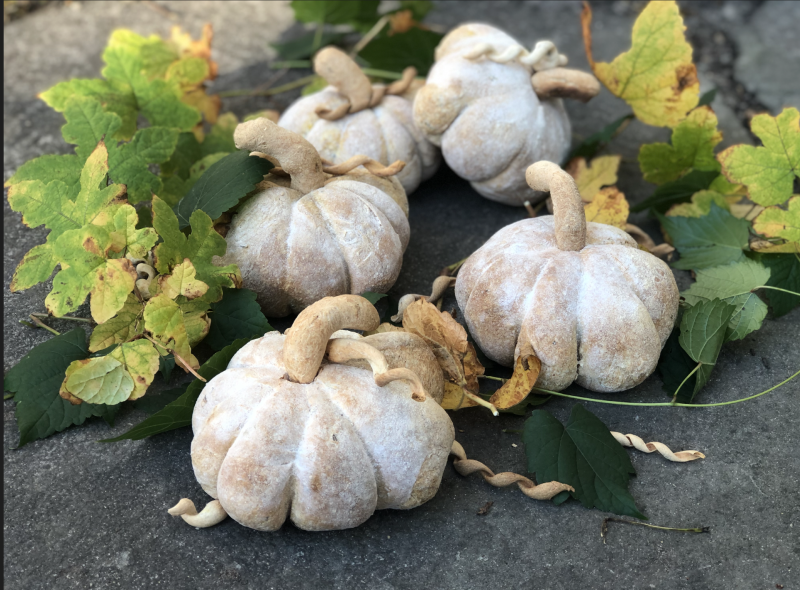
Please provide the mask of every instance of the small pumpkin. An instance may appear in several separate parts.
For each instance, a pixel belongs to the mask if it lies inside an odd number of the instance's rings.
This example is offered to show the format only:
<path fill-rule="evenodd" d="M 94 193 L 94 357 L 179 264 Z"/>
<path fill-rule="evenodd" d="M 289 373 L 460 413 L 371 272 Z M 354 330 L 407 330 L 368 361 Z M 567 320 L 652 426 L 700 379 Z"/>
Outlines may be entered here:
<path fill-rule="evenodd" d="M 436 399 L 424 392 L 436 392 L 441 401 L 443 378 L 436 358 L 421 338 L 407 333 L 384 333 L 362 338 L 358 334 L 338 332 L 341 328 L 373 330 L 381 323 L 375 309 L 364 297 L 344 295 L 317 302 L 299 315 L 286 336 L 273 331 L 247 344 L 234 356 L 226 370 L 206 384 L 193 411 L 192 465 L 199 483 L 215 500 L 199 516 L 183 518 L 195 526 L 210 526 L 228 515 L 247 527 L 269 531 L 278 530 L 288 516 L 297 527 L 307 530 L 344 529 L 360 525 L 378 509 L 411 509 L 435 496 L 454 440 L 453 424 Z M 184 514 L 177 506 L 171 513 Z"/>
<path fill-rule="evenodd" d="M 227 251 L 223 261 L 239 265 L 244 286 L 254 291 L 266 315 L 280 317 L 296 313 L 324 297 L 349 293 L 386 292 L 397 279 L 409 238 L 408 203 L 405 192 L 393 174 L 403 167 L 400 161 L 386 168 L 364 156 L 338 166 L 324 168 L 317 152 L 305 139 L 261 117 L 238 125 L 234 134 L 235 146 L 255 151 L 281 165 L 282 170 L 273 170 L 259 186 L 261 191 L 245 202 L 233 219 L 226 235 Z M 368 168 L 352 168 L 362 163 Z"/>
<path fill-rule="evenodd" d="M 511 205 L 521 205 L 535 195 L 524 181 L 524 171 L 530 162 L 542 160 L 562 162 L 568 153 L 571 138 L 570 121 L 560 98 L 565 97 L 586 101 L 599 92 L 599 84 L 593 75 L 561 67 L 567 62 L 550 41 L 540 41 L 530 53 L 506 33 L 486 24 L 465 24 L 448 33 L 439 44 L 435 53 L 436 62 L 429 73 L 425 85 L 416 94 L 413 110 L 415 124 L 432 143 L 441 147 L 445 161 L 461 177 L 470 181 L 474 189 L 486 198 Z"/>
<path fill-rule="evenodd" d="M 542 364 L 537 386 L 558 391 L 574 382 L 595 392 L 623 391 L 639 384 L 654 371 L 662 348 L 674 326 L 679 304 L 679 293 L 672 272 L 665 262 L 638 248 L 634 239 L 620 228 L 586 221 L 580 194 L 572 177 L 552 162 L 538 162 L 527 168 L 526 179 L 532 189 L 551 192 L 554 215 L 522 220 L 500 230 L 466 260 L 457 277 L 456 297 L 471 333 L 482 350 L 494 361 L 510 367 L 521 353 L 532 349 Z"/>
<path fill-rule="evenodd" d="M 362 154 L 387 165 L 397 160 L 405 161 L 406 167 L 396 175 L 407 193 L 411 194 L 421 182 L 431 177 L 439 166 L 441 159 L 439 152 L 414 126 L 412 112 L 413 90 L 418 87 L 415 80 L 416 71 L 413 67 L 405 69 L 403 79 L 388 86 L 373 86 L 357 64 L 342 51 L 334 47 L 328 47 L 318 52 L 314 59 L 314 70 L 331 85 L 321 91 L 299 99 L 286 110 L 278 121 L 279 125 L 304 137 L 317 149 L 322 157 L 336 164 L 344 162 L 356 155 Z"/>

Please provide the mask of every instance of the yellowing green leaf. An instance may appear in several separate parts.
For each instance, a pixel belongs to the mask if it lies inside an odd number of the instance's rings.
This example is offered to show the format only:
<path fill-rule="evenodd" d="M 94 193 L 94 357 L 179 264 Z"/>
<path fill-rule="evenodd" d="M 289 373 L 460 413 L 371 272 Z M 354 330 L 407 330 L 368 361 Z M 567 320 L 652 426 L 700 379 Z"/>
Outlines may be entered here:
<path fill-rule="evenodd" d="M 108 163 L 108 152 L 104 143 L 99 142 L 87 159 L 81 173 L 81 189 L 74 202 L 62 202 L 61 208 L 62 214 L 72 219 L 80 227 L 92 223 L 105 208 L 116 201 L 120 201 L 124 198 L 126 191 L 126 186 L 121 184 L 106 186 L 106 180 L 109 168 Z"/>
<path fill-rule="evenodd" d="M 12 210 L 22 213 L 22 222 L 29 227 L 37 227 L 43 224 L 55 237 L 68 230 L 81 228 L 81 224 L 61 211 L 71 205 L 68 186 L 59 180 L 55 180 L 46 185 L 40 180 L 26 180 L 9 187 L 8 198 Z"/>
<path fill-rule="evenodd" d="M 10 291 L 15 292 L 27 289 L 40 282 L 43 282 L 50 278 L 56 265 L 58 264 L 58 260 L 55 256 L 50 243 L 44 243 L 33 248 L 25 254 L 15 271 L 10 286 Z"/>
<path fill-rule="evenodd" d="M 201 299 L 196 299 L 189 301 L 179 301 L 179 306 L 183 315 L 183 319 L 190 345 L 193 347 L 206 337 L 210 329 L 211 321 L 207 313 L 211 304 Z"/>
<path fill-rule="evenodd" d="M 67 368 L 60 392 L 62 396 L 68 399 L 72 396 L 86 402 L 98 404 L 117 404 L 129 398 L 134 388 L 134 383 L 132 377 L 125 369 L 120 361 L 109 356 L 74 361 Z"/>
<path fill-rule="evenodd" d="M 746 184 L 750 200 L 765 207 L 782 203 L 791 197 L 795 179 L 800 177 L 800 111 L 795 108 L 786 108 L 776 118 L 766 114 L 755 115 L 751 122 L 751 130 L 763 143 L 763 147 L 744 145 L 731 146 L 718 155 L 722 170 L 730 182 Z"/>
<path fill-rule="evenodd" d="M 612 185 L 617 182 L 617 172 L 622 156 L 614 155 L 595 157 L 588 165 L 584 158 L 576 158 L 570 161 L 565 169 L 575 180 L 583 201 L 590 202 L 602 187 Z"/>
<path fill-rule="evenodd" d="M 782 238 L 789 241 L 800 242 L 800 196 L 795 196 L 788 201 L 786 210 L 776 206 L 765 208 L 756 218 L 753 223 L 754 230 L 767 237 L 778 238 Z"/>
<path fill-rule="evenodd" d="M 201 296 L 206 293 L 208 289 L 208 285 L 196 279 L 196 271 L 190 260 L 186 258 L 183 263 L 176 265 L 173 269 L 171 275 L 159 275 L 158 282 L 161 293 L 172 299 L 183 296 L 190 300 Z"/>
<path fill-rule="evenodd" d="M 673 130 L 670 144 L 661 143 L 645 144 L 640 149 L 638 160 L 645 180 L 659 185 L 679 178 L 692 169 L 718 171 L 720 167 L 714 156 L 713 149 L 722 139 L 722 135 L 717 129 L 717 117 L 709 107 L 701 107 L 692 111 L 687 118 L 680 122 Z"/>
<path fill-rule="evenodd" d="M 131 342 L 126 342 L 116 347 L 108 356 L 119 361 L 124 369 L 131 377 L 134 385 L 133 390 L 127 399 L 138 399 L 144 395 L 159 368 L 159 355 L 152 343 L 145 339 L 141 339 Z"/>
<path fill-rule="evenodd" d="M 55 180 L 63 182 L 67 187 L 68 198 L 72 200 L 76 197 L 80 189 L 80 176 L 83 165 L 83 161 L 76 155 L 46 155 L 30 160 L 18 168 L 14 175 L 5 182 L 3 186 L 10 187 L 24 181 L 39 181 L 45 185 Z"/>
<path fill-rule="evenodd" d="M 143 333 L 144 323 L 142 317 L 145 306 L 130 292 L 123 306 L 114 317 L 95 327 L 90 337 L 89 350 L 95 352 L 116 344 L 130 340 Z"/>
<path fill-rule="evenodd" d="M 592 201 L 584 204 L 586 220 L 598 223 L 602 223 L 625 229 L 630 209 L 624 194 L 615 187 L 607 187 L 595 194 Z"/>
<path fill-rule="evenodd" d="M 191 353 L 191 348 L 182 310 L 178 304 L 164 294 L 160 294 L 146 302 L 144 313 L 145 329 L 152 334 L 153 338 L 175 354 L 177 364 L 184 365 L 177 357 L 179 356 L 193 368 L 199 367 L 198 361 Z"/>
<path fill-rule="evenodd" d="M 684 36 L 685 27 L 676 2 L 672 1 L 649 2 L 639 15 L 633 27 L 631 49 L 617 56 L 611 63 L 594 62 L 591 52 L 591 37 L 589 30 L 591 11 L 587 5 L 582 16 L 585 42 L 590 63 L 596 76 L 614 95 L 623 99 L 631 106 L 637 118 L 646 124 L 662 127 L 675 127 L 699 101 L 699 84 L 692 58 L 692 49 Z"/>
<path fill-rule="evenodd" d="M 109 259 L 95 271 L 94 284 L 91 290 L 91 297 L 90 308 L 93 319 L 100 324 L 112 318 L 123 306 L 134 287 L 137 275 L 132 263 L 126 258 Z"/>
<path fill-rule="evenodd" d="M 137 259 L 144 259 L 159 238 L 154 228 L 148 227 L 136 229 L 138 218 L 137 212 L 132 206 L 125 204 L 120 206 L 114 211 L 113 224 L 111 231 L 111 238 L 113 242 L 113 250 Z"/>

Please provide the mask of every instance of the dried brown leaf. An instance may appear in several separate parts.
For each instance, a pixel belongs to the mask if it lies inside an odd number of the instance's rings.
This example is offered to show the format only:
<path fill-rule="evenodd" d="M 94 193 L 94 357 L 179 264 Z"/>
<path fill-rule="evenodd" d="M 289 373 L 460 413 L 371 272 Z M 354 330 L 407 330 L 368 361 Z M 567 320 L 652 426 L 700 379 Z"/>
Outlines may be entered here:
<path fill-rule="evenodd" d="M 530 347 L 526 347 L 517 358 L 512 376 L 494 393 L 489 402 L 499 409 L 508 409 L 522 402 L 529 394 L 537 380 L 541 369 L 541 363 Z"/>

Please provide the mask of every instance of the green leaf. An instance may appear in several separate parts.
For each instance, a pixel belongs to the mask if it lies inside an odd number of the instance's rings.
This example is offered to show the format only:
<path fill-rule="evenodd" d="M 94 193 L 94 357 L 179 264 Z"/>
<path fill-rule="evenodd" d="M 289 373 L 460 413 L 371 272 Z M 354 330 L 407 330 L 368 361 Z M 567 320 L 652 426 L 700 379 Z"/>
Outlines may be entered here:
<path fill-rule="evenodd" d="M 49 279 L 58 263 L 58 260 L 52 248 L 52 244 L 48 242 L 34 247 L 25 254 L 15 271 L 10 286 L 10 291 L 15 292 L 27 289 L 34 285 Z"/>
<path fill-rule="evenodd" d="M 172 371 L 175 367 L 175 360 L 173 354 L 168 354 L 165 356 L 160 356 L 159 363 L 159 371 L 167 384 L 169 384 L 171 377 Z"/>
<path fill-rule="evenodd" d="M 201 146 L 193 132 L 183 132 L 179 134 L 175 149 L 169 159 L 160 165 L 160 171 L 163 177 L 176 175 L 185 180 L 189 178 L 191 168 L 193 164 L 202 158 Z"/>
<path fill-rule="evenodd" d="M 73 405 L 58 395 L 66 369 L 73 361 L 86 358 L 88 354 L 85 332 L 82 328 L 75 328 L 37 346 L 21 359 L 19 363 L 5 375 L 4 390 L 15 393 L 16 415 L 20 438 L 18 447 L 61 431 L 72 425 L 79 425 L 92 416 L 101 416 L 111 421 L 118 408 L 101 405 L 87 404 Z"/>
<path fill-rule="evenodd" d="M 22 223 L 31 228 L 43 225 L 50 230 L 54 239 L 66 231 L 80 228 L 82 224 L 69 214 L 74 207 L 74 203 L 69 198 L 69 188 L 61 181 L 55 180 L 46 185 L 38 180 L 25 180 L 10 187 L 8 193 L 8 199 L 11 209 L 22 214 Z"/>
<path fill-rule="evenodd" d="M 375 0 L 368 0 L 356 2 L 344 0 L 327 0 L 323 1 L 305 0 L 292 0 L 291 6 L 298 21 L 309 23 L 348 24 L 363 22 L 375 22 L 378 17 L 377 12 L 379 1 Z"/>
<path fill-rule="evenodd" d="M 203 341 L 216 350 L 220 350 L 236 340 L 242 338 L 260 337 L 273 329 L 256 301 L 256 293 L 247 289 L 232 289 L 224 288 L 222 301 L 211 304 L 211 315 L 212 321 L 207 337 Z"/>
<path fill-rule="evenodd" d="M 134 388 L 133 378 L 125 369 L 120 361 L 110 356 L 93 358 L 74 361 L 66 370 L 62 390 L 82 400 L 90 403 L 114 405 L 128 399 Z"/>
<path fill-rule="evenodd" d="M 577 146 L 570 152 L 567 161 L 577 157 L 582 157 L 588 160 L 592 159 L 608 142 L 625 128 L 630 120 L 634 118 L 634 114 L 628 114 L 612 122 L 599 131 L 587 137 Z"/>
<path fill-rule="evenodd" d="M 67 188 L 67 198 L 74 200 L 80 190 L 80 176 L 84 162 L 76 155 L 46 155 L 30 160 L 21 166 L 11 178 L 5 182 L 4 186 L 9 187 L 24 181 L 39 181 L 46 185 L 55 180 L 61 181 Z"/>
<path fill-rule="evenodd" d="M 401 0 L 399 10 L 411 10 L 414 20 L 421 21 L 433 8 L 433 2 L 426 0 Z"/>
<path fill-rule="evenodd" d="M 134 407 L 138 410 L 142 411 L 149 415 L 153 414 L 162 410 L 169 404 L 178 399 L 185 391 L 187 387 L 180 387 L 165 391 L 159 394 L 149 394 L 139 399 L 134 402 Z"/>
<path fill-rule="evenodd" d="M 371 304 L 375 305 L 379 300 L 387 296 L 386 294 L 377 293 L 369 292 L 365 292 L 360 295 L 368 300 Z"/>
<path fill-rule="evenodd" d="M 232 153 L 237 151 L 233 136 L 236 128 L 239 122 L 236 116 L 232 113 L 223 113 L 218 117 L 217 121 L 211 128 L 209 132 L 204 138 L 201 144 L 201 150 L 203 156 L 220 153 Z"/>
<path fill-rule="evenodd" d="M 371 41 L 358 55 L 368 62 L 372 68 L 398 72 L 409 66 L 414 66 L 420 76 L 426 76 L 435 61 L 434 56 L 435 49 L 443 37 L 441 34 L 418 28 L 413 28 L 405 32 L 383 37 L 378 37 Z"/>
<path fill-rule="evenodd" d="M 714 148 L 722 139 L 722 135 L 717 129 L 717 117 L 709 107 L 700 107 L 695 109 L 672 130 L 671 144 L 660 143 L 646 144 L 641 146 L 638 158 L 639 164 L 645 180 L 659 185 L 676 180 L 693 169 L 699 170 L 719 172 L 720 166 L 714 156 Z"/>
<path fill-rule="evenodd" d="M 150 164 L 159 164 L 168 160 L 175 148 L 179 134 L 179 130 L 156 126 L 139 130 L 130 142 L 122 145 L 110 153 L 109 162 L 110 166 L 109 175 L 115 182 L 126 184 L 128 188 L 128 199 L 131 204 L 149 200 L 152 194 L 158 194 L 162 187 L 161 179 L 149 170 Z"/>
<path fill-rule="evenodd" d="M 679 394 L 675 400 L 679 403 L 691 403 L 696 395 L 707 382 L 711 372 L 712 366 L 702 365 L 695 371 L 697 365 L 681 346 L 679 341 L 680 337 L 680 330 L 678 329 L 672 332 L 665 345 L 660 357 L 658 369 L 662 379 L 662 389 L 672 398 L 677 390 Z M 694 371 L 693 376 L 689 376 Z"/>
<path fill-rule="evenodd" d="M 192 214 L 198 210 L 204 211 L 212 219 L 216 219 L 223 213 L 234 206 L 248 193 L 252 191 L 255 187 L 273 167 L 269 161 L 259 157 L 250 157 L 248 151 L 237 151 L 224 157 L 209 167 L 175 208 L 181 229 L 189 225 Z"/>
<path fill-rule="evenodd" d="M 120 362 L 124 370 L 131 376 L 134 385 L 133 390 L 130 394 L 129 399 L 137 399 L 142 397 L 153 380 L 156 373 L 159 369 L 159 360 L 160 356 L 153 344 L 144 338 L 130 342 L 123 343 L 116 347 L 108 356 Z"/>
<path fill-rule="evenodd" d="M 696 192 L 708 189 L 714 180 L 720 176 L 717 172 L 711 171 L 693 170 L 680 179 L 660 185 L 650 197 L 635 205 L 631 205 L 630 212 L 639 212 L 651 208 L 656 212 L 663 213 L 673 205 L 689 201 Z"/>
<path fill-rule="evenodd" d="M 144 327 L 143 317 L 144 305 L 130 292 L 123 306 L 114 317 L 95 327 L 90 338 L 89 351 L 96 352 L 116 344 L 128 341 L 143 333 Z"/>
<path fill-rule="evenodd" d="M 192 353 L 184 315 L 179 304 L 162 293 L 148 300 L 144 310 L 145 329 L 165 348 L 175 353 L 193 368 L 199 367 L 199 363 Z"/>
<path fill-rule="evenodd" d="M 772 117 L 768 114 L 758 114 L 751 119 L 751 130 L 763 142 L 763 147 L 744 145 L 732 146 L 720 153 L 718 157 L 725 175 L 729 181 L 746 185 L 750 199 L 754 202 L 765 207 L 783 203 L 792 195 L 795 179 L 800 177 L 800 111 L 796 108 L 786 108 L 776 117 Z"/>
<path fill-rule="evenodd" d="M 710 106 L 714 100 L 716 96 L 718 89 L 714 88 L 702 94 L 699 99 L 697 106 L 698 108 L 704 106 Z"/>
<path fill-rule="evenodd" d="M 659 219 L 672 240 L 675 247 L 681 254 L 681 259 L 672 265 L 676 268 L 697 270 L 739 261 L 744 257 L 743 250 L 748 249 L 748 240 L 750 224 L 744 219 L 738 219 L 712 202 L 709 214 L 699 218 L 683 217 L 666 217 L 659 214 Z"/>
<path fill-rule="evenodd" d="M 529 472 L 535 472 L 538 483 L 556 481 L 573 486 L 576 492 L 569 492 L 585 506 L 647 520 L 637 508 L 628 490 L 628 481 L 635 471 L 627 454 L 600 420 L 581 405 L 574 405 L 566 428 L 545 410 L 535 410 L 525 424 L 523 434 Z"/>
<path fill-rule="evenodd" d="M 284 60 L 301 60 L 310 58 L 317 50 L 323 47 L 340 43 L 344 37 L 343 33 L 324 31 L 317 42 L 317 35 L 315 31 L 311 31 L 287 42 L 270 44 L 277 52 L 277 58 Z"/>
<path fill-rule="evenodd" d="M 770 277 L 767 285 L 795 292 L 800 292 L 800 257 L 796 254 L 765 254 L 760 257 L 760 261 L 770 270 Z M 800 304 L 800 297 L 771 289 L 766 291 L 775 317 L 784 315 Z"/>
<path fill-rule="evenodd" d="M 731 318 L 736 311 L 736 306 L 717 299 L 698 302 L 684 313 L 681 321 L 679 342 L 682 347 L 696 363 L 713 366 L 716 362 L 722 345 L 725 341 L 729 323 Z"/>
<path fill-rule="evenodd" d="M 786 204 L 786 209 L 775 206 L 769 207 L 763 210 L 753 221 L 753 227 L 755 231 L 767 237 L 778 238 L 782 238 L 788 241 L 800 242 L 800 196 L 793 196 Z"/>
<path fill-rule="evenodd" d="M 66 142 L 78 146 L 74 149 L 81 160 L 86 160 L 95 149 L 99 142 L 103 141 L 105 137 L 109 138 L 108 144 L 112 151 L 117 145 L 112 139 L 121 126 L 121 118 L 115 114 L 104 110 L 100 102 L 92 98 L 76 95 L 68 100 L 64 111 L 64 115 L 67 122 L 62 128 L 62 136 Z"/>
<path fill-rule="evenodd" d="M 99 442 L 116 442 L 122 440 L 139 440 L 157 434 L 190 425 L 193 411 L 196 402 L 205 385 L 201 380 L 194 380 L 182 395 L 161 410 L 118 437 L 103 440 Z M 230 361 L 237 351 L 249 342 L 252 338 L 243 338 L 236 341 L 216 353 L 198 370 L 199 374 L 209 381 L 226 369 Z"/>
<path fill-rule="evenodd" d="M 739 262 L 697 271 L 696 276 L 697 281 L 681 294 L 689 304 L 693 305 L 699 302 L 720 299 L 737 307 L 729 322 L 727 340 L 739 340 L 751 332 L 760 328 L 767 313 L 767 305 L 752 291 L 767 284 L 770 276 L 770 270 L 757 262 L 744 258 Z"/>
<path fill-rule="evenodd" d="M 162 293 L 171 299 L 176 299 L 179 295 L 191 300 L 201 296 L 207 292 L 208 286 L 204 283 L 196 279 L 196 270 L 188 258 L 184 262 L 175 266 L 170 275 L 161 275 L 158 279 L 159 288 Z"/>
<path fill-rule="evenodd" d="M 138 218 L 137 211 L 131 206 L 126 204 L 118 207 L 114 213 L 113 224 L 110 228 L 114 251 L 130 255 L 136 259 L 144 259 L 149 251 L 159 239 L 155 230 L 151 227 L 136 229 Z"/>

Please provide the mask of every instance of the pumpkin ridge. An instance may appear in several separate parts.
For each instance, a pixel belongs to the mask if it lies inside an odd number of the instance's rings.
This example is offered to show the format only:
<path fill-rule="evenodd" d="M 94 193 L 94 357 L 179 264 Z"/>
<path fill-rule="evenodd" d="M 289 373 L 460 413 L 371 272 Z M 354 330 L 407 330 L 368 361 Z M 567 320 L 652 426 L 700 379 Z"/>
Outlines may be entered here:
<path fill-rule="evenodd" d="M 420 153 L 420 148 L 414 137 L 408 130 L 401 120 L 396 117 L 392 111 L 381 104 L 372 109 L 381 131 L 381 136 L 387 157 L 387 162 L 393 162 L 397 160 L 401 160 L 406 161 L 406 167 L 397 175 L 403 177 L 410 176 L 416 161 L 418 173 L 417 172 L 415 182 L 418 185 L 421 181 L 424 167 Z M 389 149 L 391 147 L 387 138 L 394 135 L 384 124 L 384 118 L 391 118 L 399 130 L 398 132 L 404 135 L 410 146 L 411 159 L 409 159 L 395 149 Z"/>
<path fill-rule="evenodd" d="M 381 193 L 388 198 L 388 211 L 378 203 L 373 202 L 368 196 L 360 193 L 349 185 L 343 185 L 342 182 L 360 182 L 356 179 L 351 178 L 347 178 L 342 181 L 337 183 L 337 188 L 356 197 L 365 203 L 370 209 L 381 224 L 384 225 L 382 217 L 383 217 L 398 239 L 401 253 L 404 253 L 407 248 L 410 237 L 410 225 L 408 225 L 408 215 L 403 210 L 400 204 L 389 195 L 373 185 L 366 183 L 358 183 L 370 187 L 366 190 L 377 189 L 379 201 Z M 401 222 L 406 224 L 405 228 L 398 229 L 392 221 L 392 217 L 398 213 L 390 210 L 396 207 L 400 214 Z M 405 239 L 403 234 L 409 234 Z M 407 228 L 407 232 L 403 231 Z"/>

